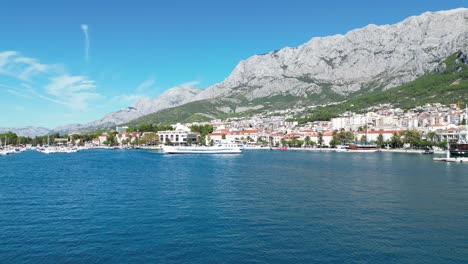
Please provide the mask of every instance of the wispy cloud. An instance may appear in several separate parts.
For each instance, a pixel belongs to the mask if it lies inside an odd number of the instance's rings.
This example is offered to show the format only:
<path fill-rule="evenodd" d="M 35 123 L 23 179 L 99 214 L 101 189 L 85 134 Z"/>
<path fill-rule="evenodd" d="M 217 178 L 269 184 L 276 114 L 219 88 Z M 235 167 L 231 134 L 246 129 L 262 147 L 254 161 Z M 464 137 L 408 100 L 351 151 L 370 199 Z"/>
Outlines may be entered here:
<path fill-rule="evenodd" d="M 9 63 L 9 58 L 17 55 L 18 53 L 14 51 L 3 51 L 5 52 L 0 52 L 0 69 L 1 69 L 6 65 Z"/>
<path fill-rule="evenodd" d="M 136 91 L 138 92 L 142 92 L 152 87 L 155 83 L 155 79 L 151 77 L 151 78 L 148 79 L 144 81 L 144 82 L 137 86 Z"/>
<path fill-rule="evenodd" d="M 101 97 L 101 95 L 95 92 L 96 85 L 94 81 L 89 79 L 84 76 L 78 76 L 62 75 L 50 79 L 50 83 L 45 87 L 45 91 L 50 95 L 55 97 L 65 103 L 68 107 L 79 110 L 83 110 L 87 109 L 89 100 L 97 99 Z"/>
<path fill-rule="evenodd" d="M 85 40 L 85 59 L 87 63 L 89 61 L 89 59 L 90 41 L 88 31 L 88 26 L 87 24 L 83 24 L 82 23 L 81 28 L 84 34 Z"/>
<path fill-rule="evenodd" d="M 28 94 L 24 92 L 19 91 L 15 89 L 6 89 L 6 92 L 10 94 L 15 96 L 24 98 L 29 99 L 34 99 L 34 97 L 33 97 Z"/>
<path fill-rule="evenodd" d="M 32 82 L 32 79 L 39 75 L 46 74 L 52 74 L 60 71 L 60 67 L 57 65 L 48 65 L 39 63 L 36 59 L 22 56 L 21 54 L 15 51 L 5 51 L 0 53 L 0 74 L 15 78 L 24 81 Z"/>
<path fill-rule="evenodd" d="M 195 86 L 199 85 L 200 83 L 200 81 L 192 81 L 184 83 L 183 83 L 172 88 L 196 88 Z"/>
<path fill-rule="evenodd" d="M 92 80 L 85 76 L 78 76 L 72 75 L 63 70 L 63 67 L 59 65 L 41 63 L 36 59 L 23 56 L 18 52 L 14 51 L 5 51 L 0 53 L 0 75 L 8 76 L 12 78 L 11 83 L 17 82 L 14 86 L 21 88 L 14 88 L 10 86 L 0 85 L 8 93 L 15 96 L 30 99 L 39 99 L 58 104 L 63 105 L 74 110 L 86 110 L 89 105 L 89 101 L 103 97 L 95 91 L 97 87 L 96 83 Z"/>
<path fill-rule="evenodd" d="M 2 84 L 0 84 L 0 88 L 4 89 L 4 91 L 12 95 L 19 97 L 30 99 L 34 99 L 34 97 L 32 96 L 26 91 L 24 89 L 20 89 L 9 86 Z"/>

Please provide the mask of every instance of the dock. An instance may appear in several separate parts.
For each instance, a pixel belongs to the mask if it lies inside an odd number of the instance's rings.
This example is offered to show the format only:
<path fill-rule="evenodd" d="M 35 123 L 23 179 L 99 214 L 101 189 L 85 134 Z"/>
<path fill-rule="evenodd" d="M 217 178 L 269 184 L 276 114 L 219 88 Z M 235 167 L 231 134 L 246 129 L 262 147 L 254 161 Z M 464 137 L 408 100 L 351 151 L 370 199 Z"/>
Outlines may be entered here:
<path fill-rule="evenodd" d="M 441 161 L 446 162 L 463 163 L 467 163 L 468 165 L 468 158 L 463 157 L 453 158 L 449 158 L 446 157 L 442 158 L 433 158 L 433 161 Z"/>

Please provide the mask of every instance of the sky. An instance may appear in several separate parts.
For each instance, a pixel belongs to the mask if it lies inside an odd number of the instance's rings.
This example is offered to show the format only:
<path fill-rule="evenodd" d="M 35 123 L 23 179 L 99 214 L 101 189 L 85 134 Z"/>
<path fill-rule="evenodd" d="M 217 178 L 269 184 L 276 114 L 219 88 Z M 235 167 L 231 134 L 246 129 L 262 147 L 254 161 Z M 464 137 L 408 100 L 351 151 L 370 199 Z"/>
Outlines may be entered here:
<path fill-rule="evenodd" d="M 130 106 L 140 97 L 156 97 L 171 87 L 184 86 L 206 88 L 227 78 L 238 62 L 256 54 L 262 54 L 288 46 L 293 47 L 303 44 L 312 38 L 340 34 L 371 24 L 394 24 L 408 17 L 428 11 L 439 11 L 467 6 L 463 0 L 444 0 L 342 1 L 334 0 L 320 1 L 294 0 L 282 1 L 240 0 L 232 1 L 178 0 L 144 1 L 140 0 L 124 1 L 99 1 L 4 0 L 0 9 L 0 127 L 16 127 L 31 126 L 52 128 L 67 124 L 84 123 L 99 119 L 108 113 Z"/>

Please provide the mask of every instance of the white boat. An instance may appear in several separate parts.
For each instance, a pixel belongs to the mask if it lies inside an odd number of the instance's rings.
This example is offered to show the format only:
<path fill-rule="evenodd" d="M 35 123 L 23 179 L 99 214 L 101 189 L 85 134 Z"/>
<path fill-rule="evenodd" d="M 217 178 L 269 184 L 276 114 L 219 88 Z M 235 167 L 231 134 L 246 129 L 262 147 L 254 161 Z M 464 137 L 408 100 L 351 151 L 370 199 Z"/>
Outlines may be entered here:
<path fill-rule="evenodd" d="M 335 149 L 335 152 L 347 152 L 348 150 L 346 146 L 342 145 L 337 145 Z"/>
<path fill-rule="evenodd" d="M 377 145 L 371 144 L 349 144 L 347 148 L 349 152 L 379 152 L 380 150 Z"/>
<path fill-rule="evenodd" d="M 238 154 L 242 153 L 242 151 L 237 144 L 231 143 L 233 144 L 216 144 L 213 146 L 162 146 L 162 151 L 167 154 Z"/>
<path fill-rule="evenodd" d="M 67 147 L 52 147 L 48 146 L 50 147 L 42 148 L 38 149 L 39 152 L 46 154 L 64 153 L 73 153 L 77 152 L 77 149 L 75 149 Z"/>

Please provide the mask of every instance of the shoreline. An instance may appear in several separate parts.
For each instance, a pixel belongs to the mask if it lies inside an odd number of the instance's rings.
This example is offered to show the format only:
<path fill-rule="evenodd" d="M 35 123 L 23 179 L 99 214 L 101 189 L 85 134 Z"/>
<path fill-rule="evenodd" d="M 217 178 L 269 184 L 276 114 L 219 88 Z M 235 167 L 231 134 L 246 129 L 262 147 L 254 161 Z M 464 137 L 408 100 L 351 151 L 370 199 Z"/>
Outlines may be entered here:
<path fill-rule="evenodd" d="M 369 153 L 383 152 L 400 153 L 420 154 L 424 154 L 425 150 L 404 149 L 379 149 L 376 151 L 370 151 Z M 336 151 L 336 148 L 288 148 L 288 150 L 301 151 L 306 151 L 325 152 L 342 152 L 340 151 Z M 270 150 L 267 148 L 245 148 L 242 150 Z M 434 154 L 443 154 L 447 153 L 443 150 L 442 151 L 438 150 L 440 151 L 434 151 L 433 155 Z M 342 151 L 345 152 L 353 152 L 351 151 Z M 357 153 L 363 153 L 361 152 L 354 152 Z M 276 150 L 275 148 L 272 150 Z"/>

